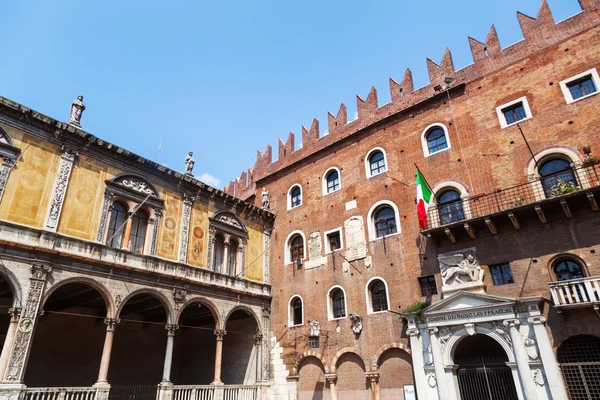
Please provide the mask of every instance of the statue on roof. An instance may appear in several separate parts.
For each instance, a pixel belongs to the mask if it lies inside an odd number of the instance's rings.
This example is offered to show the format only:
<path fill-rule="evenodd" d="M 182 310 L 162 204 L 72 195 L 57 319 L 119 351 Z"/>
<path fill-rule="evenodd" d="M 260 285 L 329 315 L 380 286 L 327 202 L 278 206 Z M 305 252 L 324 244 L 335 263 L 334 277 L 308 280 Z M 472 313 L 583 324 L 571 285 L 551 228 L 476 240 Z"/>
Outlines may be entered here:
<path fill-rule="evenodd" d="M 83 102 L 83 96 L 79 95 L 76 100 L 74 100 L 71 107 L 69 124 L 81 128 L 80 122 L 82 114 L 86 107 Z"/>
<path fill-rule="evenodd" d="M 195 163 L 195 159 L 193 157 L 193 152 L 189 152 L 185 159 L 186 169 L 185 175 L 193 176 L 192 171 Z"/>

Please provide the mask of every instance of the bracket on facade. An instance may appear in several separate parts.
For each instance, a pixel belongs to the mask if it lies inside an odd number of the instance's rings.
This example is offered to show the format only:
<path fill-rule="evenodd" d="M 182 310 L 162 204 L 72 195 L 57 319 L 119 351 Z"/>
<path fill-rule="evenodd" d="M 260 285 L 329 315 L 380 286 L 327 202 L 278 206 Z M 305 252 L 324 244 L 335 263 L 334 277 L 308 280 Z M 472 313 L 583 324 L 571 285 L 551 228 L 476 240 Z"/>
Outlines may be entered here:
<path fill-rule="evenodd" d="M 472 226 L 468 223 L 464 223 L 464 225 L 463 225 L 468 234 L 471 239 L 476 239 L 475 231 L 474 230 Z"/>
<path fill-rule="evenodd" d="M 542 223 L 546 223 L 548 222 L 545 213 L 541 207 L 542 206 L 537 205 L 536 207 L 535 205 L 535 210 L 538 216 L 538 217 Z"/>
<path fill-rule="evenodd" d="M 517 217 L 514 213 L 509 213 L 508 216 L 514 228 L 514 229 L 518 230 L 520 229 L 520 225 L 519 221 Z"/>
<path fill-rule="evenodd" d="M 485 220 L 486 225 L 487 223 L 488 228 L 492 234 L 496 235 L 497 233 L 497 228 L 495 224 L 491 219 L 486 217 Z"/>
<path fill-rule="evenodd" d="M 448 237 L 452 243 L 456 243 L 457 242 L 454 234 L 450 228 L 445 228 L 445 232 Z"/>
<path fill-rule="evenodd" d="M 593 211 L 598 211 L 599 208 L 594 196 L 595 195 L 591 192 L 590 191 L 587 195 L 588 200 Z"/>
<path fill-rule="evenodd" d="M 566 200 L 565 199 L 561 199 L 560 202 L 562 208 L 567 218 L 571 218 L 572 216 L 572 214 L 569 206 Z"/>

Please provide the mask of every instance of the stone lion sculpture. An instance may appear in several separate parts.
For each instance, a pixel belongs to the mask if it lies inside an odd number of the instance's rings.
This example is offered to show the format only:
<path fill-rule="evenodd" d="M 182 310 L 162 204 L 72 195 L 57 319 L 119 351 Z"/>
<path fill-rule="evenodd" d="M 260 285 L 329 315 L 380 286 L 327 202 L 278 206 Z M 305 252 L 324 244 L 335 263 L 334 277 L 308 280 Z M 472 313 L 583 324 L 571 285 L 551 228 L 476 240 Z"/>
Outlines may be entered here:
<path fill-rule="evenodd" d="M 479 265 L 473 254 L 469 253 L 462 254 L 458 253 L 459 254 L 443 255 L 438 256 L 438 260 L 440 264 L 441 275 L 443 280 L 444 285 L 450 285 L 453 279 L 454 279 L 453 283 L 459 284 L 477 280 L 479 271 L 480 270 Z M 467 277 L 466 281 L 461 277 Z"/>

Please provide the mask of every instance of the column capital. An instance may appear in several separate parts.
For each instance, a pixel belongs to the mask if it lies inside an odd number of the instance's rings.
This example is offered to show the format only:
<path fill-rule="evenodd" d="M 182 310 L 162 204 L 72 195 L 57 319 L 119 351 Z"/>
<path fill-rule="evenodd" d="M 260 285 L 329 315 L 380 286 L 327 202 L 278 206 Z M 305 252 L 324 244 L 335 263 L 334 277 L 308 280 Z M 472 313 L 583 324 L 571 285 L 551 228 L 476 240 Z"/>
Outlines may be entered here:
<path fill-rule="evenodd" d="M 51 272 L 52 268 L 50 265 L 42 264 L 38 263 L 34 263 L 31 267 L 31 274 L 30 278 L 34 280 L 40 280 L 45 281 L 47 277 L 47 275 Z"/>
<path fill-rule="evenodd" d="M 437 336 L 437 335 L 439 331 L 437 327 L 432 327 L 428 328 L 430 334 L 432 334 Z"/>
<path fill-rule="evenodd" d="M 263 334 L 259 331 L 257 332 L 256 332 L 254 336 L 254 340 L 256 345 L 260 345 L 262 343 L 263 339 Z"/>
<path fill-rule="evenodd" d="M 546 320 L 546 318 L 545 317 L 540 315 L 541 316 L 533 316 L 528 318 L 528 322 L 531 324 L 536 325 L 541 325 L 545 324 Z"/>
<path fill-rule="evenodd" d="M 12 168 L 16 162 L 17 158 L 15 157 L 7 156 L 3 156 L 3 161 L 2 163 L 6 166 L 10 168 Z"/>
<path fill-rule="evenodd" d="M 175 335 L 175 331 L 179 328 L 179 325 L 175 324 L 167 324 L 166 323 L 165 328 L 167 331 L 167 335 L 169 336 L 173 336 Z"/>
<path fill-rule="evenodd" d="M 366 372 L 365 375 L 368 380 L 369 378 L 369 381 L 373 383 L 373 382 L 378 383 L 380 378 L 380 373 L 378 372 Z"/>
<path fill-rule="evenodd" d="M 328 383 L 331 384 L 335 384 L 338 378 L 337 374 L 325 374 L 325 377 Z"/>
<path fill-rule="evenodd" d="M 509 327 L 518 327 L 520 324 L 520 320 L 518 319 L 509 319 L 503 321 L 503 325 Z"/>
<path fill-rule="evenodd" d="M 79 155 L 79 151 L 71 147 L 63 145 L 62 148 L 62 153 L 61 157 L 66 160 L 72 162 L 74 162 L 75 158 Z"/>
<path fill-rule="evenodd" d="M 407 329 L 406 333 L 410 336 L 415 336 L 415 337 L 420 335 L 420 332 L 418 328 L 409 328 L 411 329 Z"/>
<path fill-rule="evenodd" d="M 120 319 L 112 318 L 105 318 L 104 321 L 104 323 L 107 327 L 107 331 L 114 332 L 116 325 L 116 324 L 120 322 Z"/>
<path fill-rule="evenodd" d="M 216 337 L 217 341 L 222 341 L 224 336 L 225 336 L 227 332 L 225 330 L 221 329 L 216 329 L 215 328 L 214 333 Z"/>
<path fill-rule="evenodd" d="M 10 322 L 13 323 L 13 322 L 16 323 L 19 321 L 22 310 L 22 308 L 16 307 L 10 307 L 8 311 L 9 315 L 11 315 L 11 319 Z"/>

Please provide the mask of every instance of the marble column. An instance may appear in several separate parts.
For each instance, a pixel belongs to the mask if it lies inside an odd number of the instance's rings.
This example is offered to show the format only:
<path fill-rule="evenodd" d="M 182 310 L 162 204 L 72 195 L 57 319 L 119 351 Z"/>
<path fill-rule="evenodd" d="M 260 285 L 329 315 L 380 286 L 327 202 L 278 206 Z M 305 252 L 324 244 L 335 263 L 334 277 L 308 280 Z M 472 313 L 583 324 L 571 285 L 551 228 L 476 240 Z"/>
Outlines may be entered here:
<path fill-rule="evenodd" d="M 565 400 L 568 398 L 566 392 L 560 370 L 551 345 L 545 326 L 546 318 L 542 316 L 529 317 L 528 321 L 533 327 L 540 355 L 549 387 L 553 400 Z"/>
<path fill-rule="evenodd" d="M 423 347 L 419 337 L 419 328 L 407 329 L 407 334 L 409 335 L 412 353 L 411 352 L 415 379 L 415 384 L 417 393 L 417 397 L 421 400 L 427 400 L 427 394 L 426 390 L 427 386 L 427 381 L 424 368 Z"/>
<path fill-rule="evenodd" d="M 107 379 L 110 362 L 111 355 L 115 329 L 115 326 L 118 320 L 111 318 L 107 318 L 103 321 L 106 325 L 106 331 L 104 344 L 98 377 L 97 383 L 93 386 L 109 386 Z"/>
<path fill-rule="evenodd" d="M 150 251 L 150 255 L 156 255 L 156 250 L 158 238 L 158 232 L 161 216 L 162 218 L 162 211 L 159 209 L 155 209 L 154 216 L 154 220 L 152 226 L 152 233 Z"/>
<path fill-rule="evenodd" d="M 337 375 L 335 374 L 326 374 L 325 377 L 327 382 L 329 386 L 330 394 L 330 400 L 337 400 Z"/>
<path fill-rule="evenodd" d="M 379 390 L 379 384 L 380 374 L 377 372 L 369 372 L 365 374 L 370 383 L 372 398 L 372 400 L 378 400 L 380 399 Z"/>
<path fill-rule="evenodd" d="M 254 335 L 256 354 L 256 382 L 262 381 L 262 345 L 263 337 L 262 333 L 259 331 Z"/>
<path fill-rule="evenodd" d="M 263 365 L 262 370 L 263 375 L 262 380 L 266 382 L 270 381 L 270 357 L 269 338 L 268 334 L 270 331 L 270 319 L 271 307 L 267 304 L 263 304 L 262 317 L 262 326 L 263 324 L 262 332 L 265 332 L 266 337 L 263 337 L 262 345 L 263 349 L 262 354 L 263 356 L 262 361 Z"/>
<path fill-rule="evenodd" d="M 72 149 L 63 146 L 63 149 L 57 175 L 55 181 L 44 228 L 52 232 L 56 232 L 60 217 L 73 165 L 78 152 Z"/>
<path fill-rule="evenodd" d="M 9 327 L 6 335 L 0 358 L 0 377 L 4 376 L 12 347 L 21 313 L 21 308 L 10 308 L 9 313 L 11 316 Z"/>
<path fill-rule="evenodd" d="M 170 381 L 172 361 L 175 332 L 179 326 L 174 324 L 168 324 L 164 327 L 167 331 L 167 342 L 165 356 L 163 372 L 163 376 L 162 380 L 161 385 L 170 385 L 172 381 Z"/>
<path fill-rule="evenodd" d="M 189 227 L 191 218 L 191 214 L 194 198 L 195 197 L 184 192 L 183 201 L 183 205 L 180 236 L 179 242 L 178 259 L 179 262 L 187 262 L 187 253 L 189 237 Z"/>
<path fill-rule="evenodd" d="M 212 383 L 214 385 L 222 385 L 223 383 L 221 380 L 222 353 L 223 338 L 226 334 L 226 330 L 218 329 L 213 332 L 216 336 L 216 351 L 215 360 L 214 379 Z"/>
<path fill-rule="evenodd" d="M 429 328 L 430 338 L 430 342 L 432 350 L 432 355 L 434 363 L 434 367 L 437 383 L 439 398 L 441 400 L 450 400 L 450 395 L 446 378 L 446 372 L 445 372 L 443 356 L 439 338 L 438 335 L 438 328 Z"/>
<path fill-rule="evenodd" d="M 503 322 L 504 326 L 509 328 L 512 345 L 518 368 L 520 380 L 527 400 L 537 400 L 537 397 L 535 385 L 529 364 L 529 359 L 524 346 L 521 334 L 518 327 L 521 322 L 517 319 L 511 319 Z"/>

